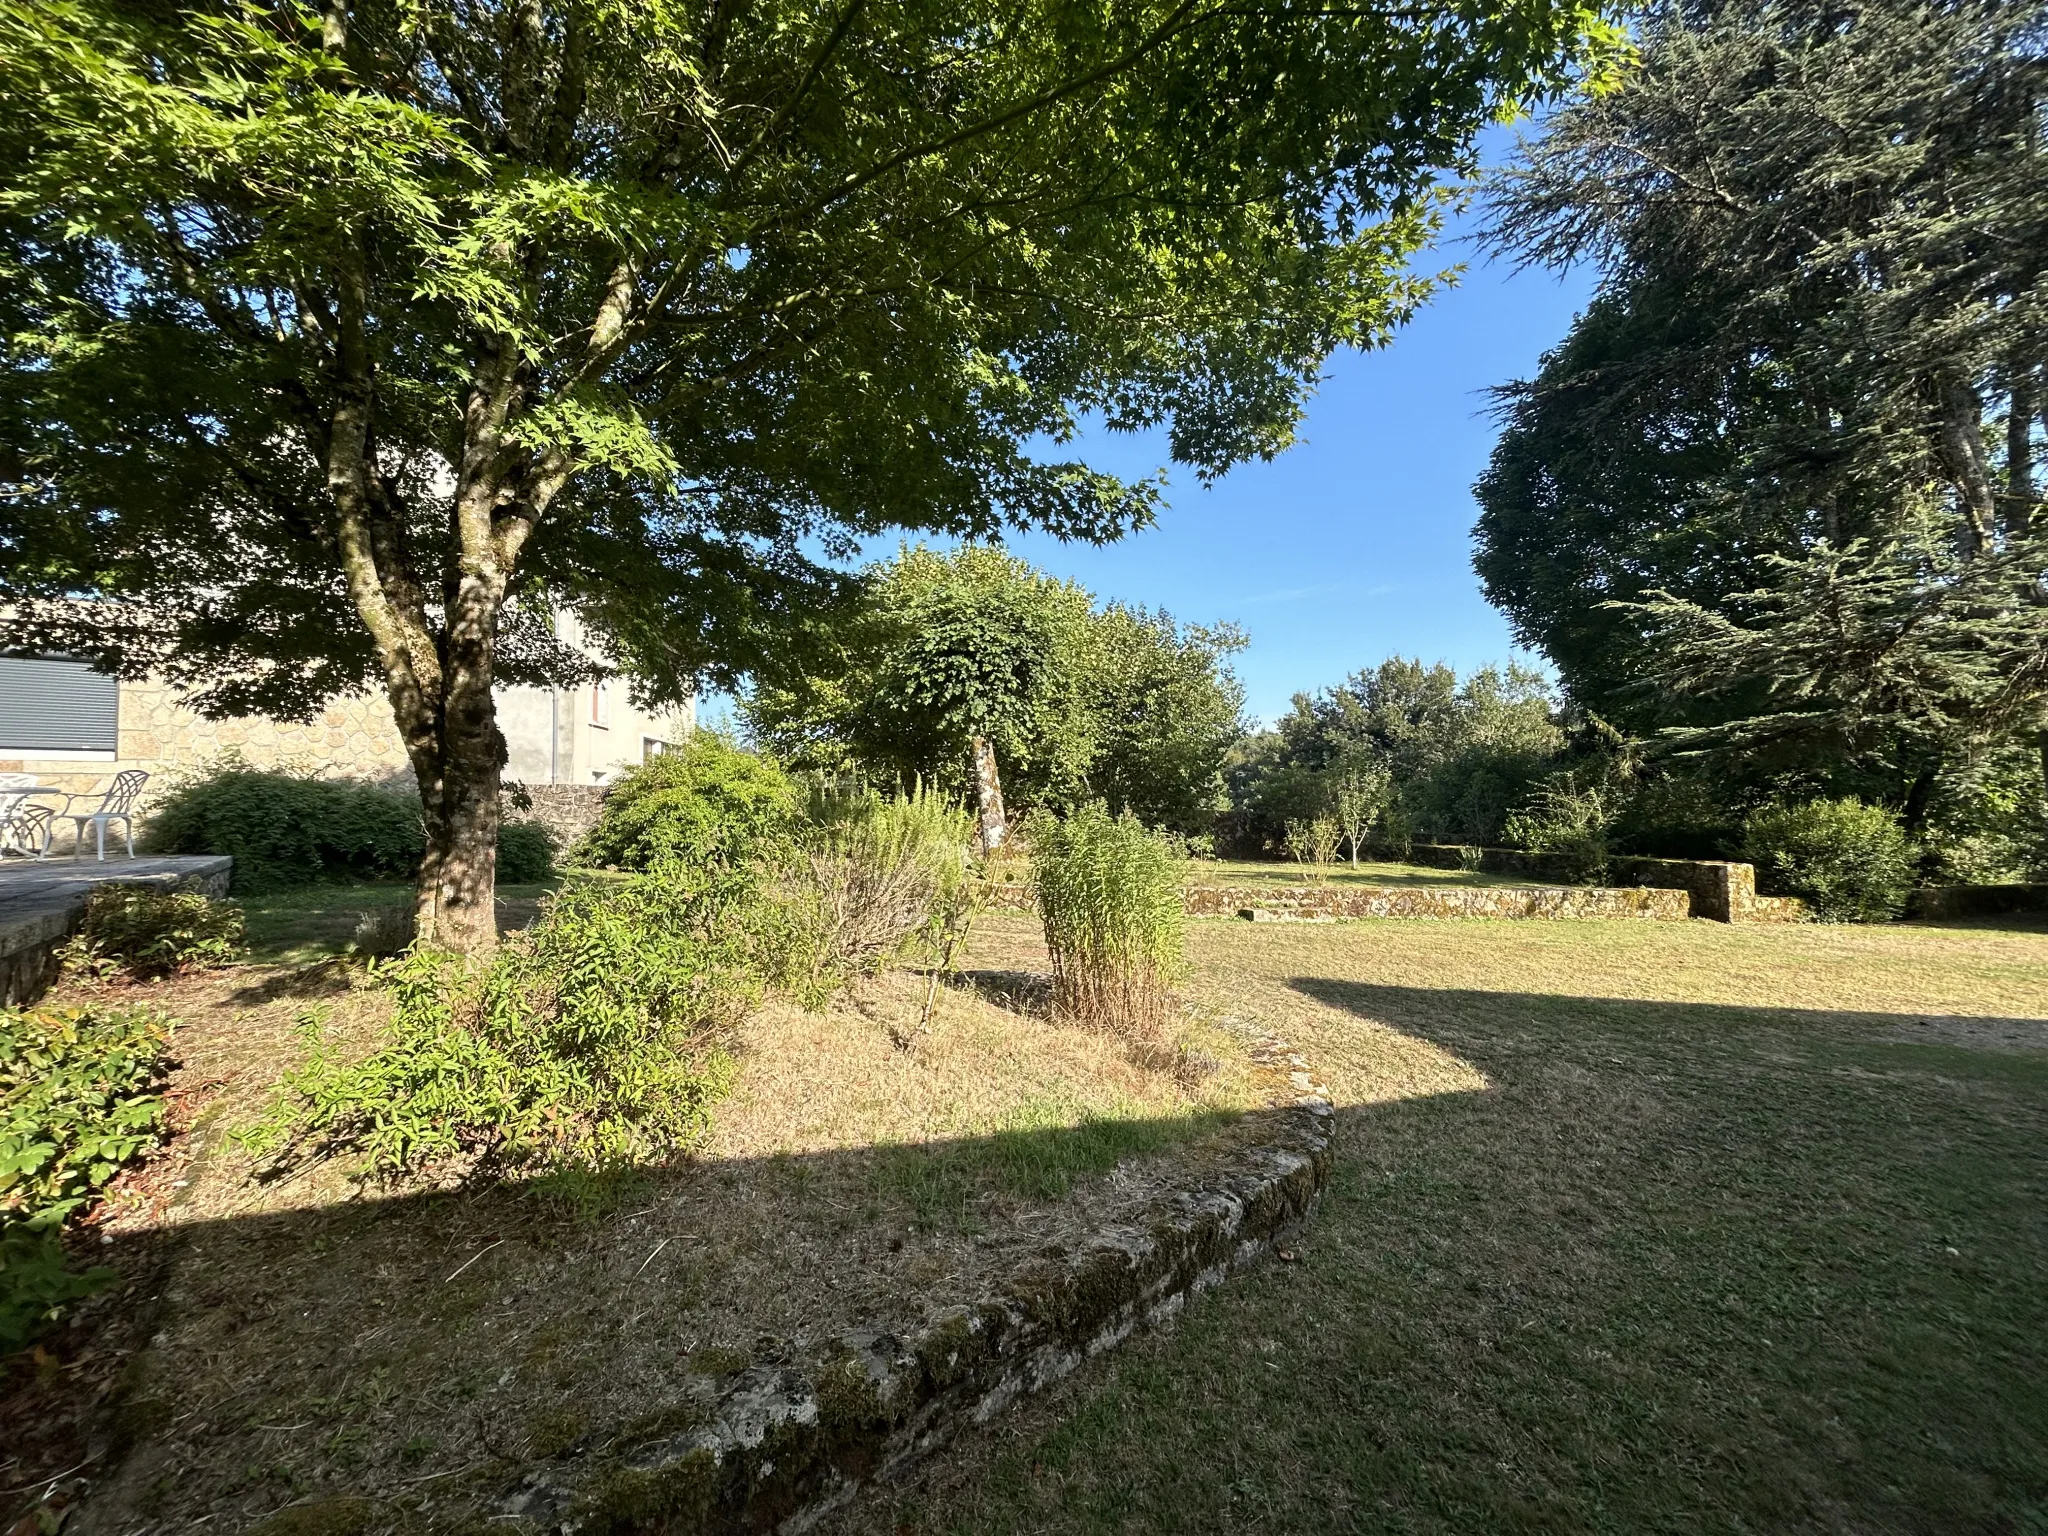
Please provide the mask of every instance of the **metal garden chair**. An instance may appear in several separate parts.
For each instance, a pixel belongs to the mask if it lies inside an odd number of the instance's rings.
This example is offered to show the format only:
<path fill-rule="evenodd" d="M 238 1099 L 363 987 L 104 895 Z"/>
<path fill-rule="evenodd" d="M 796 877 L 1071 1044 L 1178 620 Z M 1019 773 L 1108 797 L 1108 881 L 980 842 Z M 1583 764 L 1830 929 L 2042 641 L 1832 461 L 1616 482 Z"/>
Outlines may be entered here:
<path fill-rule="evenodd" d="M 46 857 L 54 825 L 55 813 L 51 806 L 37 803 L 33 797 L 38 793 L 49 794 L 49 790 L 40 790 L 32 786 L 23 788 L 0 788 L 0 856 L 11 850 L 38 859 Z"/>
<path fill-rule="evenodd" d="M 99 795 L 95 804 L 92 796 L 71 796 L 54 817 L 74 823 L 74 859 L 80 857 L 85 829 L 89 824 L 96 833 L 98 859 L 104 861 L 106 829 L 110 822 L 121 821 L 125 833 L 128 855 L 134 857 L 133 808 L 141 790 L 151 776 L 146 770 L 133 769 L 117 772 L 108 788 Z M 74 808 L 90 802 L 90 809 Z"/>

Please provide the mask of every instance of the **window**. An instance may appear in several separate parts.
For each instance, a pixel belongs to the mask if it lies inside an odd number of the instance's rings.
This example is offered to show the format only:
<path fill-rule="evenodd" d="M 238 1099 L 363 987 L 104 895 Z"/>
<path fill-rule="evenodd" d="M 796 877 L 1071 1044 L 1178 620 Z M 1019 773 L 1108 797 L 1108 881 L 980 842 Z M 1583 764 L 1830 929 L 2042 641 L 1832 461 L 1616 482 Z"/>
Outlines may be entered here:
<path fill-rule="evenodd" d="M 0 752 L 114 755 L 117 747 L 118 681 L 79 662 L 53 658 L 0 657 Z"/>
<path fill-rule="evenodd" d="M 643 737 L 642 748 L 644 762 L 664 754 L 670 750 L 670 744 L 662 739 L 651 737 Z"/>
<path fill-rule="evenodd" d="M 609 729 L 609 708 L 608 685 L 601 680 L 592 684 L 590 694 L 590 724 L 596 727 Z"/>

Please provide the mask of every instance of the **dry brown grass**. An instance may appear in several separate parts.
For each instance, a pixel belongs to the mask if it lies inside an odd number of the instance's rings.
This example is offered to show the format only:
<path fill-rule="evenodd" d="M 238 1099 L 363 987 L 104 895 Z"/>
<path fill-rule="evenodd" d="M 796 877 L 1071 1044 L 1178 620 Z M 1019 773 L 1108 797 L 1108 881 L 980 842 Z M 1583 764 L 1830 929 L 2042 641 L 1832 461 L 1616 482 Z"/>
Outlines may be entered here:
<path fill-rule="evenodd" d="M 160 1301 L 127 1295 L 129 1332 L 105 1332 L 108 1349 L 150 1344 L 130 1365 L 121 1423 L 141 1447 L 78 1513 L 72 1531 L 170 1530 L 202 1517 L 226 1531 L 291 1502 L 346 1492 L 391 1499 L 389 1529 L 418 1529 L 492 1494 L 522 1459 L 658 1418 L 679 1400 L 679 1373 L 727 1370 L 745 1356 L 796 1354 L 848 1328 L 909 1328 L 935 1308 L 978 1295 L 1029 1252 L 1150 1199 L 1175 1164 L 1235 1135 L 1233 1113 L 1277 1091 L 1225 1030 L 1190 1020 L 1187 1039 L 1221 1066 L 1195 1085 L 1134 1061 L 1118 1042 L 1047 1018 L 1025 990 L 953 985 L 922 1030 L 923 977 L 889 972 L 819 1013 L 771 1004 L 745 1026 L 738 1087 L 697 1160 L 582 1193 L 584 1214 L 544 1189 L 363 1191 L 332 1163 L 268 1184 L 228 1133 L 254 1118 L 295 1049 L 296 1018 L 319 1008 L 330 1031 L 368 1046 L 388 1012 L 387 996 L 333 963 L 305 970 L 246 968 L 139 990 L 186 1021 L 176 1039 L 181 1136 L 158 1162 L 127 1180 L 110 1213 L 108 1258 L 160 1286 Z M 24 1484 L 76 1451 L 75 1437 L 16 1443 L 0 1461 L 0 1485 Z"/>

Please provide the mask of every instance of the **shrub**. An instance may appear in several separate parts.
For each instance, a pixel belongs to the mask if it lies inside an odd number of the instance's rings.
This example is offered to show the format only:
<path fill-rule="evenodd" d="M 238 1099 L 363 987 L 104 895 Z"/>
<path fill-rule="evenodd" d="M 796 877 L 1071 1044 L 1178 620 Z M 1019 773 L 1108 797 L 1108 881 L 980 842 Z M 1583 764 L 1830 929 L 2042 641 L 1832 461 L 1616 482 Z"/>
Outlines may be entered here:
<path fill-rule="evenodd" d="M 154 1009 L 92 1009 L 79 1010 L 0 1010 L 0 1355 L 23 1347 L 70 1302 L 99 1288 L 112 1274 L 101 1267 L 79 1272 L 69 1269 L 60 1240 L 61 1230 L 124 1165 L 159 1140 L 164 1120 L 160 1087 L 172 1022 Z"/>
<path fill-rule="evenodd" d="M 1291 820 L 1286 823 L 1285 840 L 1287 852 L 1303 869 L 1305 874 L 1321 877 L 1334 858 L 1342 836 L 1342 830 L 1336 818 L 1331 816 L 1319 816 L 1311 818 Z"/>
<path fill-rule="evenodd" d="M 784 852 L 799 822 L 796 787 L 773 761 L 738 748 L 707 731 L 699 731 L 682 747 L 627 769 L 606 797 L 600 820 L 583 839 L 578 856 L 585 863 L 641 871 L 666 858 L 694 865 L 743 865 Z"/>
<path fill-rule="evenodd" d="M 305 1022 L 312 1053 L 292 1072 L 268 1114 L 242 1138 L 255 1150 L 283 1155 L 355 1153 L 366 1176 L 388 1178 L 455 1165 L 474 1173 L 524 1168 L 605 1170 L 671 1159 L 701 1136 L 732 1072 L 720 1037 L 760 998 L 764 965 L 787 942 L 754 874 L 664 862 L 632 880 L 581 882 L 554 899 L 536 926 L 506 941 L 487 970 L 467 970 L 451 956 L 416 951 L 388 969 L 398 997 L 387 1041 L 365 1059 L 349 1062 L 332 1053 L 313 1017 Z"/>
<path fill-rule="evenodd" d="M 545 824 L 528 820 L 503 822 L 498 838 L 497 879 L 506 884 L 533 884 L 547 880 L 554 872 L 555 839 Z"/>
<path fill-rule="evenodd" d="M 168 791 L 147 823 L 141 841 L 150 851 L 169 854 L 226 855 L 233 857 L 232 889 L 243 894 L 326 880 L 363 881 L 413 878 L 425 845 L 419 800 L 413 791 L 281 770 L 258 770 L 231 755 Z M 510 884 L 545 880 L 552 871 L 553 839 L 539 823 L 511 821 L 500 827 L 498 876 Z"/>
<path fill-rule="evenodd" d="M 1164 838 L 1149 833 L 1128 815 L 1113 818 L 1099 803 L 1079 809 L 1064 821 L 1036 818 L 1030 830 L 1038 902 L 1053 965 L 1055 1007 L 1070 1017 L 1149 1041 L 1165 1035 L 1172 1019 L 1171 985 L 1181 970 L 1185 923 L 1181 861 Z"/>
<path fill-rule="evenodd" d="M 417 797 L 353 781 L 324 779 L 284 771 L 258 770 L 230 758 L 203 774 L 175 786 L 160 803 L 143 834 L 151 851 L 173 854 L 225 854 L 234 858 L 233 883 L 237 892 L 334 879 L 367 880 L 408 877 L 416 870 L 424 843 Z"/>
<path fill-rule="evenodd" d="M 809 844 L 798 867 L 803 919 L 808 930 L 813 975 L 872 973 L 918 935 L 934 940 L 964 893 L 970 862 L 969 843 L 974 831 L 973 817 L 934 792 L 920 788 L 908 797 L 885 798 L 872 793 L 814 798 Z"/>
<path fill-rule="evenodd" d="M 65 968 L 104 979 L 120 971 L 137 981 L 157 980 L 186 970 L 215 968 L 232 963 L 244 953 L 245 925 L 241 908 L 232 902 L 218 901 L 195 889 L 123 883 L 98 886 L 89 894 L 80 930 L 63 950 Z"/>
<path fill-rule="evenodd" d="M 1849 797 L 1767 807 L 1751 815 L 1744 824 L 1745 856 L 1755 864 L 1767 885 L 1805 899 L 1815 916 L 1825 921 L 1880 921 L 1902 914 L 1917 873 L 1917 853 L 1895 815 L 1883 807 Z"/>
<path fill-rule="evenodd" d="M 1583 884 L 1596 884 L 1606 877 L 1609 854 L 1609 832 L 1615 816 L 1615 794 L 1600 784 L 1581 787 L 1572 773 L 1555 775 L 1536 789 L 1524 806 L 1506 817 L 1505 834 L 1509 841 L 1533 853 L 1555 855 L 1563 861 L 1569 878 Z"/>

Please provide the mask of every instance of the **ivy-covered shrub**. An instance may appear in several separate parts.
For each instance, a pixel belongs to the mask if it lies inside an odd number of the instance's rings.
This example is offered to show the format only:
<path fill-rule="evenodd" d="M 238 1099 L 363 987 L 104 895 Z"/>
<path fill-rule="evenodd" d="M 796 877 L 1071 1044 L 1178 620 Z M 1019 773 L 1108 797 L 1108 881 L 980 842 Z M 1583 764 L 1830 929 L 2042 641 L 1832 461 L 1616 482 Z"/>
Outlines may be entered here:
<path fill-rule="evenodd" d="M 327 880 L 363 881 L 413 879 L 425 844 L 420 804 L 413 791 L 278 769 L 257 769 L 230 755 L 202 773 L 174 786 L 160 801 L 142 833 L 142 844 L 153 853 L 232 856 L 232 889 L 243 894 Z M 499 835 L 499 878 L 507 883 L 533 883 L 548 878 L 554 864 L 552 838 L 538 822 L 506 821 Z"/>
<path fill-rule="evenodd" d="M 62 958 L 66 969 L 105 980 L 118 973 L 138 981 L 156 980 L 189 970 L 212 969 L 233 963 L 244 953 L 245 925 L 242 909 L 233 902 L 216 900 L 195 889 L 119 883 L 97 886 L 89 895 L 80 929 L 65 948 Z"/>
<path fill-rule="evenodd" d="M 1745 821 L 1745 857 L 1755 864 L 1764 888 L 1804 899 L 1816 917 L 1824 921 L 1883 921 L 1903 913 L 1917 873 L 1917 851 L 1892 811 L 1849 797 L 1763 808 Z"/>
<path fill-rule="evenodd" d="M 697 731 L 684 746 L 628 768 L 607 794 L 600 817 L 579 846 L 580 862 L 603 867 L 645 871 L 661 860 L 674 859 L 686 864 L 736 867 L 785 855 L 799 825 L 801 808 L 795 785 L 774 761 L 741 749 L 708 731 Z"/>
<path fill-rule="evenodd" d="M 112 1275 L 105 1267 L 76 1271 L 67 1264 L 60 1239 L 64 1225 L 80 1213 L 123 1166 L 159 1141 L 163 1128 L 162 1080 L 173 1022 L 155 1009 L 0 1010 L 0 1355 L 23 1348 L 72 1301 L 97 1289 Z"/>
<path fill-rule="evenodd" d="M 667 861 L 632 879 L 579 881 L 552 901 L 536 926 L 505 941 L 488 969 L 469 970 L 453 957 L 416 950 L 388 971 L 398 999 L 387 1039 L 370 1055 L 353 1061 L 334 1051 L 313 1017 L 305 1022 L 311 1054 L 290 1073 L 268 1115 L 243 1137 L 257 1151 L 278 1156 L 354 1155 L 366 1176 L 391 1179 L 432 1168 L 491 1173 L 515 1169 L 605 1169 L 670 1160 L 698 1140 L 732 1076 L 723 1036 L 758 1000 L 789 935 L 755 872 Z"/>
<path fill-rule="evenodd" d="M 1094 803 L 1062 820 L 1038 816 L 1028 825 L 1034 884 L 1054 972 L 1054 1005 L 1069 1018 L 1155 1042 L 1169 1031 L 1173 1015 L 1172 985 L 1182 967 L 1185 925 L 1182 858 L 1166 839 L 1148 831 L 1127 814 L 1116 818 Z"/>

